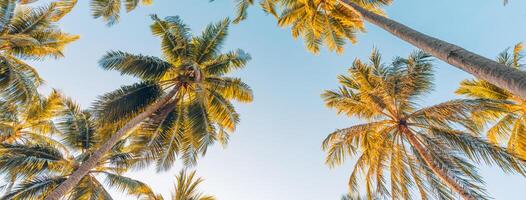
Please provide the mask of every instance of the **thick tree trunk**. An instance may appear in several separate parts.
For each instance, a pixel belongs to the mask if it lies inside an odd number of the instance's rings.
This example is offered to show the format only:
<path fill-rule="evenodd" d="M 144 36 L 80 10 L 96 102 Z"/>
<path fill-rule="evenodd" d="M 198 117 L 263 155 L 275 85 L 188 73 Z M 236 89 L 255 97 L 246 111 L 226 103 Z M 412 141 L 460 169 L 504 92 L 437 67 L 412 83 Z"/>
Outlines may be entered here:
<path fill-rule="evenodd" d="M 369 11 L 354 3 L 349 0 L 336 0 L 341 4 L 347 8 L 356 12 L 362 16 L 367 21 L 389 32 L 399 38 L 429 53 L 435 57 L 441 60 L 467 72 L 478 78 L 489 82 L 513 93 L 523 98 L 526 98 L 526 73 L 514 68 L 507 67 L 492 60 L 474 53 L 455 45 L 424 34 L 388 18 Z"/>
<path fill-rule="evenodd" d="M 159 109 L 175 96 L 178 91 L 179 87 L 175 86 L 168 94 L 158 101 L 151 105 L 146 108 L 145 111 L 136 116 L 128 122 L 105 142 L 105 143 L 90 156 L 88 160 L 82 163 L 76 171 L 72 174 L 62 183 L 58 187 L 53 190 L 53 192 L 46 196 L 45 200 L 57 200 L 59 199 L 75 186 L 76 186 L 81 179 L 93 168 L 97 165 L 97 164 L 108 151 L 127 133 Z"/>
<path fill-rule="evenodd" d="M 439 169 L 436 165 L 432 160 L 431 156 L 425 149 L 414 135 L 408 128 L 407 126 L 401 125 L 400 128 L 408 140 L 411 145 L 415 148 L 418 153 L 423 159 L 426 165 L 432 170 L 434 174 L 438 176 L 442 182 L 455 192 L 459 194 L 464 200 L 477 200 L 468 194 L 462 189 L 458 183 L 446 174 L 443 170 Z"/>

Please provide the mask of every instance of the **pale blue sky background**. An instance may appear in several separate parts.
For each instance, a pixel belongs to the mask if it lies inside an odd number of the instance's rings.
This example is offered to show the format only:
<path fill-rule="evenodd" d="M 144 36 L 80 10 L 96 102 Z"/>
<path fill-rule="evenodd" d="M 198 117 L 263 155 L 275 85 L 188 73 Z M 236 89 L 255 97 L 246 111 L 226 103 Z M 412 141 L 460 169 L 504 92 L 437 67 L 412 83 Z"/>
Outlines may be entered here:
<path fill-rule="evenodd" d="M 318 57 L 309 53 L 303 48 L 302 40 L 293 41 L 288 29 L 277 28 L 274 18 L 265 15 L 257 6 L 249 10 L 248 20 L 232 27 L 224 49 L 242 48 L 251 54 L 253 59 L 245 70 L 235 74 L 251 85 L 255 93 L 255 100 L 251 105 L 238 105 L 242 120 L 227 149 L 214 146 L 196 168 L 206 180 L 202 186 L 204 192 L 215 195 L 221 200 L 289 200 L 293 199 L 310 200 L 338 199 L 347 189 L 347 180 L 353 162 L 332 170 L 324 165 L 320 145 L 325 136 L 336 129 L 353 125 L 357 121 L 336 114 L 324 106 L 319 96 L 324 89 L 331 89 L 337 86 L 336 76 L 344 72 L 355 58 L 366 58 L 373 47 L 379 47 L 387 63 L 394 56 L 405 56 L 415 49 L 386 32 L 367 24 L 368 33 L 358 35 L 359 42 L 355 45 L 347 45 L 345 53 L 341 55 L 324 51 Z M 121 23 L 109 28 L 100 21 L 91 18 L 87 0 L 80 0 L 77 8 L 63 20 L 62 27 L 68 32 L 81 34 L 81 39 L 68 47 L 65 53 L 65 58 L 34 63 L 41 75 L 47 82 L 47 87 L 58 88 L 87 107 L 99 95 L 134 81 L 128 77 L 123 77 L 116 73 L 103 71 L 97 65 L 98 60 L 107 50 L 120 50 L 151 55 L 159 55 L 159 41 L 151 35 L 148 27 L 151 22 L 147 14 L 156 13 L 161 16 L 178 15 L 197 33 L 207 24 L 233 14 L 233 4 L 231 0 L 218 0 L 210 4 L 207 0 L 156 0 L 153 6 L 140 8 L 129 14 L 123 15 Z M 525 39 L 526 1 L 513 0 L 505 8 L 499 0 L 398 0 L 386 10 L 390 17 L 423 32 L 459 45 L 493 59 L 503 49 Z M 523 199 L 526 179 L 515 175 L 506 175 L 496 168 L 483 167 L 481 172 L 487 182 L 489 192 L 496 199 L 510 200 Z M 456 97 L 453 93 L 459 81 L 470 76 L 442 62 L 436 61 L 436 90 L 421 103 L 429 105 Z M 173 186 L 174 175 L 180 168 L 176 168 L 169 172 L 158 174 L 151 172 L 134 172 L 129 174 L 150 184 L 155 191 L 168 197 Z M 129 199 L 117 194 L 118 199 Z"/>

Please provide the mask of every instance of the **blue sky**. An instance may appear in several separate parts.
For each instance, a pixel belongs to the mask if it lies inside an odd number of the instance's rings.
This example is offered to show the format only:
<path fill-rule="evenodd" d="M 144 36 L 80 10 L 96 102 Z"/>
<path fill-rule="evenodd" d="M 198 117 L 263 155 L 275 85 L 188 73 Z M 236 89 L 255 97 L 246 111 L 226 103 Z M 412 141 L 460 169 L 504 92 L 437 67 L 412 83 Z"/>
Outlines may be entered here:
<path fill-rule="evenodd" d="M 249 84 L 254 89 L 255 101 L 251 104 L 237 106 L 242 118 L 241 123 L 226 149 L 215 145 L 196 167 L 198 174 L 206 179 L 202 186 L 202 190 L 224 200 L 280 200 L 301 199 L 306 200 L 337 199 L 347 191 L 347 179 L 353 164 L 352 160 L 340 167 L 330 170 L 323 162 L 324 155 L 320 147 L 321 142 L 329 132 L 358 123 L 355 119 L 346 118 L 325 107 L 319 96 L 323 90 L 337 87 L 336 76 L 345 72 L 355 58 L 366 59 L 374 46 L 381 50 L 385 63 L 395 56 L 407 56 L 414 48 L 384 31 L 367 24 L 367 33 L 359 34 L 357 45 L 347 45 L 345 53 L 341 55 L 325 51 L 318 55 L 312 55 L 305 50 L 301 40 L 293 40 L 288 29 L 279 28 L 273 18 L 264 14 L 257 6 L 249 9 L 248 20 L 231 27 L 229 38 L 224 46 L 225 50 L 240 48 L 250 53 L 253 58 L 246 69 L 235 74 Z M 158 39 L 150 35 L 148 14 L 155 13 L 161 16 L 179 15 L 198 34 L 207 24 L 232 15 L 234 6 L 232 0 L 217 0 L 211 3 L 207 0 L 156 0 L 152 6 L 142 7 L 131 13 L 123 15 L 120 23 L 112 27 L 107 27 L 99 20 L 91 19 L 87 0 L 81 0 L 72 13 L 63 19 L 62 26 L 64 30 L 81 35 L 81 39 L 69 46 L 65 52 L 65 58 L 34 63 L 47 84 L 43 89 L 58 88 L 87 108 L 97 96 L 123 85 L 135 82 L 132 78 L 121 76 L 117 73 L 104 71 L 98 67 L 97 61 L 107 50 L 119 50 L 150 55 L 160 55 Z M 488 57 L 493 58 L 506 47 L 525 40 L 526 28 L 523 23 L 526 17 L 526 1 L 513 0 L 505 8 L 499 0 L 399 0 L 385 10 L 390 17 L 423 32 L 453 43 Z M 520 200 L 526 185 L 526 179 L 515 175 L 506 175 L 496 168 L 481 167 L 481 173 L 485 178 L 489 192 L 495 199 Z M 428 105 L 458 97 L 453 94 L 460 80 L 471 76 L 443 62 L 435 61 L 436 81 L 435 91 L 423 99 L 422 105 Z M 128 173 L 151 185 L 155 191 L 169 197 L 175 174 L 180 169 L 179 165 L 171 171 L 159 174 L 146 171 Z M 115 192 L 117 199 L 129 199 Z"/>

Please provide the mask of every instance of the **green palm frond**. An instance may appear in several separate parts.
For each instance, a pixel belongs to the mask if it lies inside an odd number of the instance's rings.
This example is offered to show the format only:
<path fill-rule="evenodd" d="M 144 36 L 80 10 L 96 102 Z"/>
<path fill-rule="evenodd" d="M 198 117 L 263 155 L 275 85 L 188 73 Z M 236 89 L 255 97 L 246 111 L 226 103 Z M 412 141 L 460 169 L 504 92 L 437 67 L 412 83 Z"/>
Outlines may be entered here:
<path fill-rule="evenodd" d="M 4 33 L 11 20 L 14 14 L 14 12 L 16 5 L 17 2 L 14 0 L 2 0 L 4 1 L 0 1 L 0 7 L 1 11 L 0 16 L 2 20 L 1 19 L 0 29 Z"/>
<path fill-rule="evenodd" d="M 157 171 L 165 171 L 170 169 L 178 158 L 183 150 L 183 145 L 189 145 L 187 141 L 189 136 L 186 136 L 188 129 L 185 110 L 182 106 L 180 107 L 169 109 L 176 104 L 172 103 L 162 110 L 166 110 L 166 114 L 160 113 L 153 116 L 151 120 L 146 123 L 143 127 L 143 133 L 135 144 L 141 146 L 147 145 L 146 154 L 143 159 L 147 162 L 155 162 Z"/>
<path fill-rule="evenodd" d="M 27 106 L 28 111 L 24 113 L 23 117 L 28 121 L 37 123 L 43 120 L 47 120 L 51 119 L 56 116 L 59 111 L 63 108 L 63 95 L 57 90 L 53 89 L 48 96 L 42 97 L 36 101 L 38 102 L 31 104 Z"/>
<path fill-rule="evenodd" d="M 487 194 L 487 191 L 483 187 L 484 183 L 481 176 L 477 174 L 477 167 L 471 164 L 459 155 L 460 152 L 455 151 L 449 147 L 449 144 L 444 142 L 441 138 L 437 138 L 425 135 L 422 134 L 420 138 L 423 142 L 433 157 L 433 164 L 439 169 L 447 173 L 462 189 L 462 191 L 475 198 L 476 199 L 490 199 Z M 423 159 L 419 154 L 415 152 L 415 156 L 420 160 L 423 161 Z"/>
<path fill-rule="evenodd" d="M 71 12 L 76 5 L 78 1 L 79 0 L 60 0 L 53 2 L 53 4 L 56 8 L 56 11 L 52 19 L 54 21 L 58 21 L 66 15 Z"/>
<path fill-rule="evenodd" d="M 43 81 L 39 76 L 35 69 L 23 62 L 14 57 L 10 56 L 0 56 L 0 62 L 2 63 L 0 66 L 0 87 L 2 90 L 2 96 L 11 101 L 21 102 L 34 100 L 36 97 L 38 85 L 39 87 Z"/>
<path fill-rule="evenodd" d="M 96 128 L 90 113 L 86 111 L 81 110 L 80 106 L 78 105 L 70 99 L 65 99 L 64 104 L 64 108 L 61 113 L 57 120 L 57 124 L 58 128 L 63 136 L 62 142 L 66 144 L 73 149 L 81 151 L 90 149 L 98 143 L 100 138 L 95 134 Z"/>
<path fill-rule="evenodd" d="M 43 197 L 47 193 L 59 184 L 65 180 L 65 178 L 56 178 L 40 177 L 36 177 L 36 178 L 25 181 L 18 186 L 15 187 L 13 191 L 10 192 L 6 195 L 0 198 L 0 199 L 4 200 L 13 199 L 38 199 Z"/>
<path fill-rule="evenodd" d="M 238 50 L 219 55 L 214 59 L 203 63 L 205 72 L 212 75 L 219 76 L 224 75 L 236 69 L 240 69 L 244 68 L 247 63 L 251 58 L 249 54 L 248 54 L 242 50 L 238 49 Z"/>
<path fill-rule="evenodd" d="M 221 77 L 223 78 L 212 77 L 204 78 L 208 81 L 204 84 L 208 85 L 207 88 L 210 92 L 215 92 L 221 94 L 225 99 L 248 103 L 254 100 L 253 94 L 252 90 L 248 84 L 244 83 L 241 79 L 237 78 Z"/>
<path fill-rule="evenodd" d="M 145 80 L 158 80 L 170 69 L 172 65 L 158 58 L 149 56 L 137 55 L 133 55 L 125 52 L 119 51 L 110 51 L 100 59 L 99 64 L 103 69 L 108 70 L 114 70 L 118 71 L 123 75 L 129 75 Z"/>
<path fill-rule="evenodd" d="M 21 58 L 30 59 L 35 59 L 39 60 L 48 57 L 56 58 L 60 58 L 64 56 L 63 51 L 66 45 L 77 40 L 79 37 L 75 35 L 66 34 L 58 31 L 48 30 L 39 30 L 37 31 L 33 31 L 31 34 L 32 43 L 13 44 L 11 47 L 12 54 Z"/>
<path fill-rule="evenodd" d="M 211 142 L 215 140 L 208 137 L 214 137 L 215 132 L 215 128 L 212 123 L 214 122 L 211 121 L 208 108 L 202 100 L 198 99 L 194 99 L 188 107 L 188 116 L 187 121 L 188 119 L 189 132 L 191 133 L 190 138 L 194 148 L 201 152 L 206 152 L 206 148 L 211 144 Z M 191 162 L 193 166 L 196 162 Z"/>
<path fill-rule="evenodd" d="M 153 102 L 162 95 L 161 87 L 154 83 L 148 82 L 139 83 L 127 86 L 123 86 L 116 90 L 108 93 L 98 98 L 98 99 L 93 106 L 94 114 L 96 115 L 97 119 L 103 122 L 113 123 L 128 119 L 139 113 L 148 105 Z"/>
<path fill-rule="evenodd" d="M 153 0 L 91 0 L 90 4 L 93 18 L 101 18 L 109 27 L 119 22 L 122 6 L 124 6 L 126 12 L 130 12 L 137 8 L 139 4 L 146 5 L 151 5 L 153 2 Z"/>
<path fill-rule="evenodd" d="M 150 27 L 151 31 L 153 35 L 159 37 L 161 40 L 161 49 L 163 53 L 164 58 L 166 59 L 171 63 L 178 63 L 187 62 L 183 58 L 187 58 L 190 51 L 190 30 L 183 22 L 178 16 L 173 16 L 167 17 L 162 20 L 155 15 L 151 15 L 154 22 Z"/>
<path fill-rule="evenodd" d="M 22 176 L 26 176 L 30 177 L 42 173 L 47 170 L 53 171 L 56 170 L 60 170 L 63 164 L 64 156 L 58 149 L 50 146 L 37 144 L 38 145 L 9 144 L 0 144 L 0 152 L 2 152 L 2 156 L 0 156 L 0 164 L 1 162 L 0 172 L 12 175 Z"/>
<path fill-rule="evenodd" d="M 193 59 L 197 64 L 200 64 L 213 58 L 217 57 L 224 42 L 228 34 L 228 30 L 230 23 L 230 19 L 226 18 L 214 24 L 209 24 L 205 29 L 201 35 L 193 38 L 192 42 L 193 50 L 192 55 L 197 57 Z"/>
<path fill-rule="evenodd" d="M 122 192 L 126 192 L 131 195 L 140 196 L 145 196 L 149 197 L 151 196 L 155 196 L 155 195 L 147 185 L 139 181 L 135 180 L 131 178 L 116 174 L 104 172 L 105 178 L 105 183 L 109 185 L 110 187 L 120 191 Z"/>
<path fill-rule="evenodd" d="M 524 176 L 525 170 L 524 165 L 525 161 L 518 158 L 501 147 L 489 143 L 483 139 L 464 132 L 434 127 L 430 129 L 433 135 L 448 141 L 450 146 L 462 152 L 469 158 L 479 163 L 483 161 L 489 164 L 494 164 L 498 166 L 506 172 L 523 174 Z"/>
<path fill-rule="evenodd" d="M 236 8 L 237 9 L 235 18 L 234 23 L 238 23 L 241 21 L 246 19 L 247 17 L 247 11 L 248 7 L 254 4 L 254 1 L 252 0 L 235 0 Z"/>
<path fill-rule="evenodd" d="M 68 195 L 68 199 L 94 199 L 107 200 L 111 200 L 113 199 L 109 193 L 95 177 L 90 175 L 83 178 L 80 182 L 78 186 Z"/>
<path fill-rule="evenodd" d="M 92 0 L 90 7 L 91 5 L 92 14 L 94 18 L 98 18 L 102 17 L 103 21 L 107 23 L 109 26 L 113 25 L 119 21 L 121 8 L 121 1 L 119 0 Z"/>
<path fill-rule="evenodd" d="M 208 107 L 209 113 L 208 113 L 212 121 L 215 121 L 219 127 L 221 127 L 231 132 L 235 131 L 235 126 L 240 122 L 239 114 L 236 112 L 234 107 L 231 102 L 220 94 L 214 91 L 210 91 L 206 103 Z"/>

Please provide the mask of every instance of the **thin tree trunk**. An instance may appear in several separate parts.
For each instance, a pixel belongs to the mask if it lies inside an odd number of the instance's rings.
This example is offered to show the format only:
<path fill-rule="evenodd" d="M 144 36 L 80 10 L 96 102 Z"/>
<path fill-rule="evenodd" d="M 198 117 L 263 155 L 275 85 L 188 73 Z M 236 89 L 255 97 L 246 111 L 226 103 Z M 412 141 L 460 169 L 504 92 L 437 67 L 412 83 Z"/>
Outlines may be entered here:
<path fill-rule="evenodd" d="M 100 162 L 102 158 L 123 136 L 151 115 L 158 110 L 170 100 L 172 99 L 174 95 L 178 92 L 179 87 L 175 86 L 168 94 L 158 101 L 151 105 L 146 108 L 145 111 L 136 116 L 125 124 L 125 125 L 114 134 L 98 149 L 90 156 L 88 160 L 82 163 L 76 171 L 72 174 L 46 197 L 45 200 L 57 200 L 59 199 L 75 186 L 76 186 L 81 179 L 93 168 Z"/>
<path fill-rule="evenodd" d="M 424 34 L 402 24 L 390 19 L 367 10 L 349 0 L 336 0 L 345 7 L 361 15 L 367 21 L 389 32 L 395 36 L 429 53 L 435 57 L 460 69 L 469 73 L 478 78 L 489 82 L 497 86 L 505 89 L 522 98 L 526 98 L 526 73 L 511 67 L 507 67 L 492 60 L 474 53 L 455 45 Z"/>
<path fill-rule="evenodd" d="M 459 194 L 464 200 L 476 200 L 475 198 L 465 192 L 459 184 L 445 173 L 443 170 L 439 169 L 436 165 L 432 160 L 431 156 L 425 149 L 414 135 L 408 128 L 407 126 L 401 125 L 400 128 L 408 140 L 411 145 L 415 148 L 418 153 L 423 159 L 427 166 L 432 170 L 434 174 L 438 176 L 442 182 L 455 192 Z"/>

